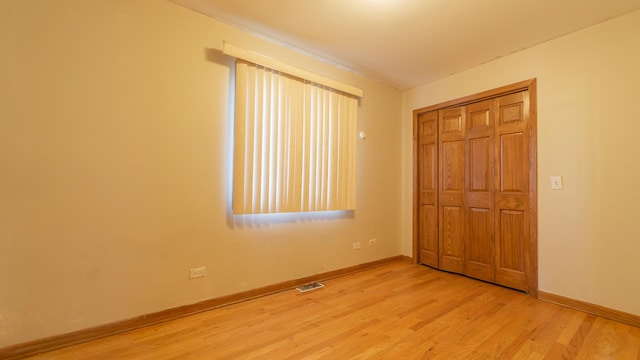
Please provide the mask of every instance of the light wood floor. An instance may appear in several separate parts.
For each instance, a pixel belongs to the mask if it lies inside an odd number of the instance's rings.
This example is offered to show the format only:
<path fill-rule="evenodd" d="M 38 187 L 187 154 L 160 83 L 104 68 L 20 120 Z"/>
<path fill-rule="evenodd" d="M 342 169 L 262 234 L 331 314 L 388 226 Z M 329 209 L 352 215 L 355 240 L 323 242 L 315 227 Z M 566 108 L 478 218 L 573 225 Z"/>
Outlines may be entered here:
<path fill-rule="evenodd" d="M 37 359 L 394 359 L 640 359 L 640 328 L 634 327 L 534 299 L 522 293 L 456 275 L 436 271 L 426 267 L 398 262 L 324 282 L 325 288 L 302 294 L 293 290 L 213 310 L 185 318 L 37 356 Z"/>

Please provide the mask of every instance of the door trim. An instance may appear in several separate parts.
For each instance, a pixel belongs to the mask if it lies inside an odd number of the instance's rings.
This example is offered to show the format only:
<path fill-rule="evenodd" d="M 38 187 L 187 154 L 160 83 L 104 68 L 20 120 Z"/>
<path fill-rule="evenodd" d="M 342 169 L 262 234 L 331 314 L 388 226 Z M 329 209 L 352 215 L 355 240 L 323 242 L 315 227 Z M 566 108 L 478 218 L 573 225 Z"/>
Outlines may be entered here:
<path fill-rule="evenodd" d="M 414 110 L 413 115 L 413 202 L 412 237 L 413 246 L 412 261 L 415 264 L 419 263 L 419 195 L 418 162 L 418 115 L 427 112 L 451 107 L 464 105 L 521 91 L 528 90 L 530 106 L 529 131 L 530 136 L 529 151 L 529 242 L 529 257 L 525 259 L 525 266 L 527 270 L 527 293 L 536 298 L 538 294 L 538 233 L 537 210 L 537 89 L 536 78 L 523 81 L 437 104 Z"/>

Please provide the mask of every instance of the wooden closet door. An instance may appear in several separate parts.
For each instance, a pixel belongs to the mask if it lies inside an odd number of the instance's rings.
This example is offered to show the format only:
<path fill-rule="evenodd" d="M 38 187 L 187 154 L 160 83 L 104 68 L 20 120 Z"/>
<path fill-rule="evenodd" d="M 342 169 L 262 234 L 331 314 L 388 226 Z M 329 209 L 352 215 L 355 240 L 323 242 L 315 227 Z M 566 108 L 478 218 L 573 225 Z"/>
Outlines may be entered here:
<path fill-rule="evenodd" d="M 463 241 L 465 216 L 464 203 L 465 125 L 465 116 L 464 107 L 458 107 L 439 111 L 440 158 L 439 167 L 440 190 L 439 195 L 439 261 L 440 269 L 463 274 L 464 262 L 463 264 L 464 245 Z"/>
<path fill-rule="evenodd" d="M 419 239 L 420 249 L 419 258 L 421 263 L 437 268 L 439 264 L 438 247 L 438 152 L 438 111 L 418 115 L 418 149 L 419 197 Z"/>
<path fill-rule="evenodd" d="M 494 107 L 495 99 L 484 101 L 467 105 L 466 110 L 467 129 L 466 140 L 465 215 L 466 214 L 464 243 L 465 275 L 491 282 L 495 281 L 494 197 L 493 191 L 494 185 Z"/>
<path fill-rule="evenodd" d="M 529 91 L 524 91 L 500 97 L 496 101 L 496 129 L 495 156 L 497 175 L 495 181 L 495 213 L 496 283 L 506 286 L 527 291 L 527 284 L 526 271 L 529 266 L 525 261 L 531 257 L 528 252 L 529 238 L 529 180 L 528 176 L 529 166 L 529 132 L 528 125 L 530 113 L 529 108 Z"/>

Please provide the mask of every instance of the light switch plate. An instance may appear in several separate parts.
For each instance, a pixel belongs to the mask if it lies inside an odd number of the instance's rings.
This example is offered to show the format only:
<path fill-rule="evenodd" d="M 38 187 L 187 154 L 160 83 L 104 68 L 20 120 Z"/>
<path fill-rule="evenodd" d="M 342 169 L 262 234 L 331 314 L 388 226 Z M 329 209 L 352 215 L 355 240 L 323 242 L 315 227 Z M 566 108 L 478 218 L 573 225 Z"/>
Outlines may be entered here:
<path fill-rule="evenodd" d="M 206 276 L 206 268 L 204 267 L 199 267 L 197 268 L 193 268 L 189 270 L 189 279 L 192 279 L 204 277 Z"/>
<path fill-rule="evenodd" d="M 562 176 L 552 176 L 551 178 L 550 176 L 551 184 L 551 189 L 554 190 L 562 190 L 563 188 L 563 181 Z"/>

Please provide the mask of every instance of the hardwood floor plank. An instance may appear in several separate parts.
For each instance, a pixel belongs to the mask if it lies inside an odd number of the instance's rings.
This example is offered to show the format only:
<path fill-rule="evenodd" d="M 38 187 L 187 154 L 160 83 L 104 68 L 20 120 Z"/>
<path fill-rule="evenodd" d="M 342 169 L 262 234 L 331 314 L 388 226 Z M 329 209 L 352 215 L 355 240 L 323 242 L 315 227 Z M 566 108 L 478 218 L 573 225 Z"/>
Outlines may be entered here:
<path fill-rule="evenodd" d="M 585 339 L 590 332 L 593 325 L 597 317 L 592 315 L 586 315 L 581 324 L 577 330 L 574 334 L 571 340 L 567 346 L 563 350 L 560 356 L 564 359 L 575 359 L 579 351 L 582 347 L 584 343 Z"/>
<path fill-rule="evenodd" d="M 585 338 L 583 345 L 578 353 L 577 358 L 592 359 L 633 359 L 638 357 L 638 353 L 633 354 L 634 347 L 637 347 L 638 339 L 632 343 L 632 339 L 625 335 L 624 333 L 628 328 L 620 323 L 602 318 L 596 318 L 593 324 L 592 329 Z"/>
<path fill-rule="evenodd" d="M 640 328 L 590 315 L 568 308 L 535 299 L 520 292 L 421 266 L 399 262 L 325 281 L 325 287 L 306 293 L 290 290 L 239 303 L 36 356 L 32 359 L 223 359 L 516 359 L 637 359 L 640 355 Z"/>

